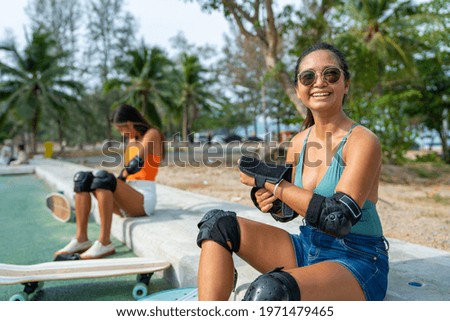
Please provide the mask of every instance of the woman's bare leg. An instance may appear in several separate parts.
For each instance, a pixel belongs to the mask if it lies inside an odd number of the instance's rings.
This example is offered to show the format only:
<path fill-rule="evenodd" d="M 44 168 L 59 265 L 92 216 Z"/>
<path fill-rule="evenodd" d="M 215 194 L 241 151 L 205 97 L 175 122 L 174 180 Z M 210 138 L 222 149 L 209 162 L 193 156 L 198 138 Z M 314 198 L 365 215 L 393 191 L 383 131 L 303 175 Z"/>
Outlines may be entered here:
<path fill-rule="evenodd" d="M 265 273 L 277 267 L 294 268 L 296 265 L 295 255 L 289 234 L 284 230 L 268 225 L 241 218 L 238 219 L 241 235 L 241 241 L 240 248 L 237 254 L 260 272 Z M 230 252 L 220 245 L 213 241 L 203 241 L 198 273 L 199 300 L 228 300 L 233 288 L 234 272 L 234 266 L 232 256 Z"/>
<path fill-rule="evenodd" d="M 144 199 L 143 195 L 132 187 L 122 181 L 118 180 L 116 189 L 113 195 L 114 199 L 115 208 L 115 212 L 120 215 L 120 213 L 117 213 L 117 207 L 124 209 L 127 215 L 135 217 L 146 216 L 143 204 L 144 203 Z"/>
<path fill-rule="evenodd" d="M 86 192 L 75 193 L 75 203 L 76 225 L 77 229 L 76 236 L 78 242 L 84 242 L 88 240 L 88 222 L 91 209 L 91 197 L 90 193 Z"/>
<path fill-rule="evenodd" d="M 297 266 L 296 257 L 290 234 L 285 230 L 266 224 L 242 218 L 238 218 L 241 232 L 241 245 L 237 255 L 247 262 L 261 273 L 266 273 L 278 267 L 283 267 L 286 269 L 294 268 Z"/>
<path fill-rule="evenodd" d="M 218 301 L 224 301 L 228 299 L 233 289 L 234 267 L 232 256 L 229 251 L 220 245 L 213 241 L 203 241 L 198 273 L 199 299 L 209 301 L 213 300 Z"/>
<path fill-rule="evenodd" d="M 323 262 L 291 270 L 287 270 L 298 282 L 301 293 L 301 299 L 308 301 L 324 300 L 331 301 L 344 300 L 348 301 L 365 300 L 365 296 L 359 283 L 349 270 L 337 262 L 331 262 Z"/>
<path fill-rule="evenodd" d="M 110 235 L 111 233 L 112 218 L 114 203 L 113 194 L 111 191 L 103 189 L 99 189 L 95 192 L 98 203 L 98 205 L 100 220 L 100 232 L 98 240 L 104 245 L 107 245 L 111 243 Z"/>
<path fill-rule="evenodd" d="M 114 211 L 120 215 L 120 208 L 124 208 L 126 212 L 132 216 L 141 216 L 145 215 L 143 207 L 143 198 L 142 194 L 138 192 L 123 182 L 118 180 L 116 189 L 113 194 L 110 190 L 102 189 L 98 189 L 93 193 L 97 200 L 100 219 L 100 233 L 98 239 L 103 245 L 107 245 L 111 243 L 111 230 L 113 214 Z M 87 237 L 87 226 L 89 215 L 88 211 L 85 221 L 81 222 L 79 230 L 83 232 Z"/>

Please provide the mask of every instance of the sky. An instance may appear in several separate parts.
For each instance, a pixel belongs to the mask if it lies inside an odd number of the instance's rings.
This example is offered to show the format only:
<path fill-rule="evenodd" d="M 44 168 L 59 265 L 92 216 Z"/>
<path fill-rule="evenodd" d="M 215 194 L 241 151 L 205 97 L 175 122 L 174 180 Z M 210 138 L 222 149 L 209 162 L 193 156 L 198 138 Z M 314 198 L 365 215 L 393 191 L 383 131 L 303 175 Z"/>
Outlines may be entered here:
<path fill-rule="evenodd" d="M 144 38 L 147 44 L 160 46 L 169 50 L 171 46 L 170 39 L 182 31 L 189 42 L 198 46 L 203 46 L 207 44 L 221 48 L 224 44 L 224 34 L 229 31 L 229 25 L 221 13 L 217 12 L 210 14 L 201 11 L 200 6 L 197 2 L 192 2 L 186 3 L 182 0 L 126 0 L 126 10 L 133 14 L 137 21 L 139 26 L 137 39 Z M 0 40 L 4 39 L 12 33 L 21 44 L 24 38 L 24 25 L 28 25 L 28 18 L 24 10 L 29 0 L 0 0 L 1 9 L 0 12 Z"/>
<path fill-rule="evenodd" d="M 229 24 L 220 12 L 214 12 L 210 14 L 201 11 L 199 3 L 194 2 L 186 3 L 181 0 L 128 0 L 128 10 L 138 19 L 140 33 L 151 44 L 158 44 L 166 48 L 170 46 L 169 39 L 177 35 L 180 31 L 184 33 L 189 42 L 198 45 L 203 45 L 208 44 L 220 47 L 224 44 L 223 35 L 229 31 Z"/>
<path fill-rule="evenodd" d="M 186 3 L 184 0 L 125 0 L 127 10 L 132 13 L 138 22 L 139 26 L 137 39 L 144 38 L 147 44 L 152 45 L 157 45 L 170 51 L 171 46 L 170 39 L 177 35 L 179 32 L 183 32 L 189 43 L 199 46 L 203 46 L 207 44 L 214 46 L 220 49 L 224 46 L 224 34 L 229 33 L 229 24 L 220 12 L 214 12 L 210 14 L 201 11 L 200 6 L 196 1 Z M 24 10 L 29 0 L 0 0 L 0 41 L 11 35 L 11 31 L 18 41 L 22 44 L 24 37 L 24 26 L 29 22 Z M 294 4 L 298 4 L 299 1 L 293 0 L 278 0 L 277 2 L 280 7 L 288 3 Z M 416 0 L 416 2 L 424 2 L 428 0 Z M 6 27 L 11 30 L 5 32 Z"/>
<path fill-rule="evenodd" d="M 138 30 L 137 39 L 139 40 L 143 38 L 147 44 L 153 46 L 157 45 L 170 52 L 172 46 L 170 39 L 182 32 L 189 43 L 198 46 L 203 46 L 208 45 L 215 46 L 219 51 L 225 44 L 224 35 L 230 31 L 230 27 L 228 23 L 220 12 L 207 13 L 201 11 L 200 6 L 196 1 L 186 3 L 184 0 L 125 0 L 125 10 L 129 11 L 134 16 L 138 23 Z M 24 45 L 24 27 L 30 23 L 24 9 L 30 0 L 0 0 L 0 41 L 1 41 L 13 35 L 17 40 L 19 47 Z M 292 0 L 278 0 L 281 5 Z"/>

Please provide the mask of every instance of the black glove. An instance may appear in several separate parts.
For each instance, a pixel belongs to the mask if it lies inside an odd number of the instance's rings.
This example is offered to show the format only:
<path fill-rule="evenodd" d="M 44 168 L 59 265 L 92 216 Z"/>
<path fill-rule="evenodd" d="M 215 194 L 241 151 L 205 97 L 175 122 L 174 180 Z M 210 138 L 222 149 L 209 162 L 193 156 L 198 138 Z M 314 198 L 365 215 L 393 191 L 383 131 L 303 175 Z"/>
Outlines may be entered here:
<path fill-rule="evenodd" d="M 267 164 L 255 158 L 246 156 L 242 156 L 240 160 L 239 167 L 240 171 L 247 175 L 255 178 L 256 187 L 264 187 L 264 182 L 269 182 L 273 184 L 279 183 L 282 179 L 286 180 L 290 182 L 292 174 L 292 165 L 283 165 Z"/>
<path fill-rule="evenodd" d="M 275 184 L 279 183 L 283 179 L 290 182 L 292 175 L 292 165 L 285 165 L 267 164 L 255 158 L 246 156 L 242 156 L 240 160 L 239 167 L 240 171 L 247 175 L 255 178 L 255 187 L 251 190 L 250 195 L 253 202 L 258 209 L 260 209 L 258 203 L 257 203 L 255 194 L 258 189 L 264 187 L 264 182 L 269 182 Z M 273 206 L 269 212 L 276 221 L 285 222 L 291 221 L 299 215 L 292 210 L 292 209 L 280 200 L 278 198 L 273 204 Z"/>
<path fill-rule="evenodd" d="M 139 157 L 139 155 L 137 155 L 132 159 L 131 159 L 127 165 L 125 167 L 126 171 L 127 169 L 128 174 L 134 174 L 138 172 L 143 168 L 144 164 L 144 159 Z"/>
<path fill-rule="evenodd" d="M 273 204 L 272 208 L 268 211 L 275 220 L 283 223 L 288 222 L 294 219 L 298 216 L 299 215 L 288 206 L 279 199 L 276 199 L 273 203 Z M 255 193 L 261 188 L 257 187 L 253 187 L 250 192 L 250 195 L 251 199 L 256 207 L 260 210 L 261 210 L 258 203 L 257 202 Z"/>
<path fill-rule="evenodd" d="M 123 176 L 125 169 L 122 169 L 117 178 L 119 180 L 121 180 L 125 182 L 126 181 L 126 177 Z"/>

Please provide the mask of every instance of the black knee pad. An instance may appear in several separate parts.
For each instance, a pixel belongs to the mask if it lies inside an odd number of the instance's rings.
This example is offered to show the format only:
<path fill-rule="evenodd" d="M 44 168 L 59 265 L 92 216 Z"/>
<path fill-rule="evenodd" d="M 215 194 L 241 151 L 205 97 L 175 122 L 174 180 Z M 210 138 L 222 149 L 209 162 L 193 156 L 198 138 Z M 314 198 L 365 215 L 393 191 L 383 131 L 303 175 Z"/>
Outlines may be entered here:
<path fill-rule="evenodd" d="M 91 192 L 91 185 L 94 177 L 92 173 L 93 172 L 80 171 L 75 174 L 73 179 L 74 181 L 74 192 L 78 193 L 81 192 Z"/>
<path fill-rule="evenodd" d="M 95 173 L 91 186 L 91 190 L 102 189 L 110 190 L 110 191 L 114 192 L 116 188 L 117 184 L 117 181 L 115 176 L 114 175 L 103 170 L 101 170 Z"/>
<path fill-rule="evenodd" d="M 299 286 L 296 281 L 289 273 L 282 271 L 282 268 L 276 268 L 276 269 L 266 274 L 259 276 L 256 280 L 251 283 L 244 296 L 243 301 L 299 301 L 301 298 Z"/>
<path fill-rule="evenodd" d="M 197 239 L 197 244 L 200 248 L 203 240 L 212 240 L 221 245 L 230 252 L 238 252 L 240 245 L 240 230 L 235 211 L 234 212 L 215 209 L 207 212 L 198 224 L 199 232 Z M 231 244 L 231 247 L 227 244 L 228 240 Z"/>

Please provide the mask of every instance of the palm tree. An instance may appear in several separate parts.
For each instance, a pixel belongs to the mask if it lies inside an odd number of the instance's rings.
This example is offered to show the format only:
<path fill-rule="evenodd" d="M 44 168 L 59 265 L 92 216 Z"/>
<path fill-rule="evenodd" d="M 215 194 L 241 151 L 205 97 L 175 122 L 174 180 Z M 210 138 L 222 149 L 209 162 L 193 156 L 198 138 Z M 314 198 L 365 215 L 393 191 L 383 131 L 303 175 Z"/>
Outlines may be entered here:
<path fill-rule="evenodd" d="M 161 117 L 161 113 L 174 108 L 174 91 L 176 86 L 174 86 L 173 63 L 160 48 L 154 47 L 149 49 L 143 42 L 138 48 L 129 51 L 126 58 L 116 62 L 117 69 L 124 71 L 125 77 L 121 79 L 114 79 L 109 81 L 106 85 L 108 90 L 115 88 L 124 88 L 126 93 L 122 101 L 132 104 L 138 108 L 147 119 L 154 125 L 161 128 L 162 124 Z"/>
<path fill-rule="evenodd" d="M 182 111 L 182 137 L 185 142 L 188 135 L 192 130 L 193 124 L 198 117 L 201 109 L 210 110 L 214 101 L 214 97 L 210 90 L 210 88 L 212 81 L 206 78 L 205 74 L 207 71 L 201 64 L 198 57 L 192 54 L 182 53 L 180 59 L 181 64 L 180 87 L 180 100 L 179 105 Z"/>
<path fill-rule="evenodd" d="M 14 43 L 0 46 L 1 50 L 8 54 L 10 62 L 0 62 L 0 101 L 4 103 L 5 108 L 4 113 L 18 120 L 24 120 L 31 130 L 32 138 L 32 153 L 36 152 L 37 143 L 36 139 L 41 118 L 45 112 L 54 116 L 59 125 L 63 127 L 63 121 L 69 105 L 77 101 L 83 87 L 81 83 L 70 79 L 68 75 L 73 68 L 69 66 L 60 64 L 61 59 L 66 55 L 57 49 L 56 43 L 49 33 L 34 30 L 23 52 L 19 52 Z"/>
<path fill-rule="evenodd" d="M 415 14 L 415 7 L 408 1 L 366 0 L 352 0 L 347 2 L 346 9 L 349 15 L 355 21 L 355 26 L 349 31 L 363 47 L 367 50 L 367 54 L 376 60 L 372 66 L 375 65 L 377 77 L 377 84 L 376 88 L 378 95 L 382 95 L 383 91 L 382 86 L 382 78 L 388 61 L 393 59 L 401 62 L 406 70 L 413 71 L 413 66 L 411 52 L 408 48 L 414 41 L 412 33 L 410 37 L 405 36 L 405 32 L 397 32 L 403 28 L 404 29 L 408 19 Z"/>

